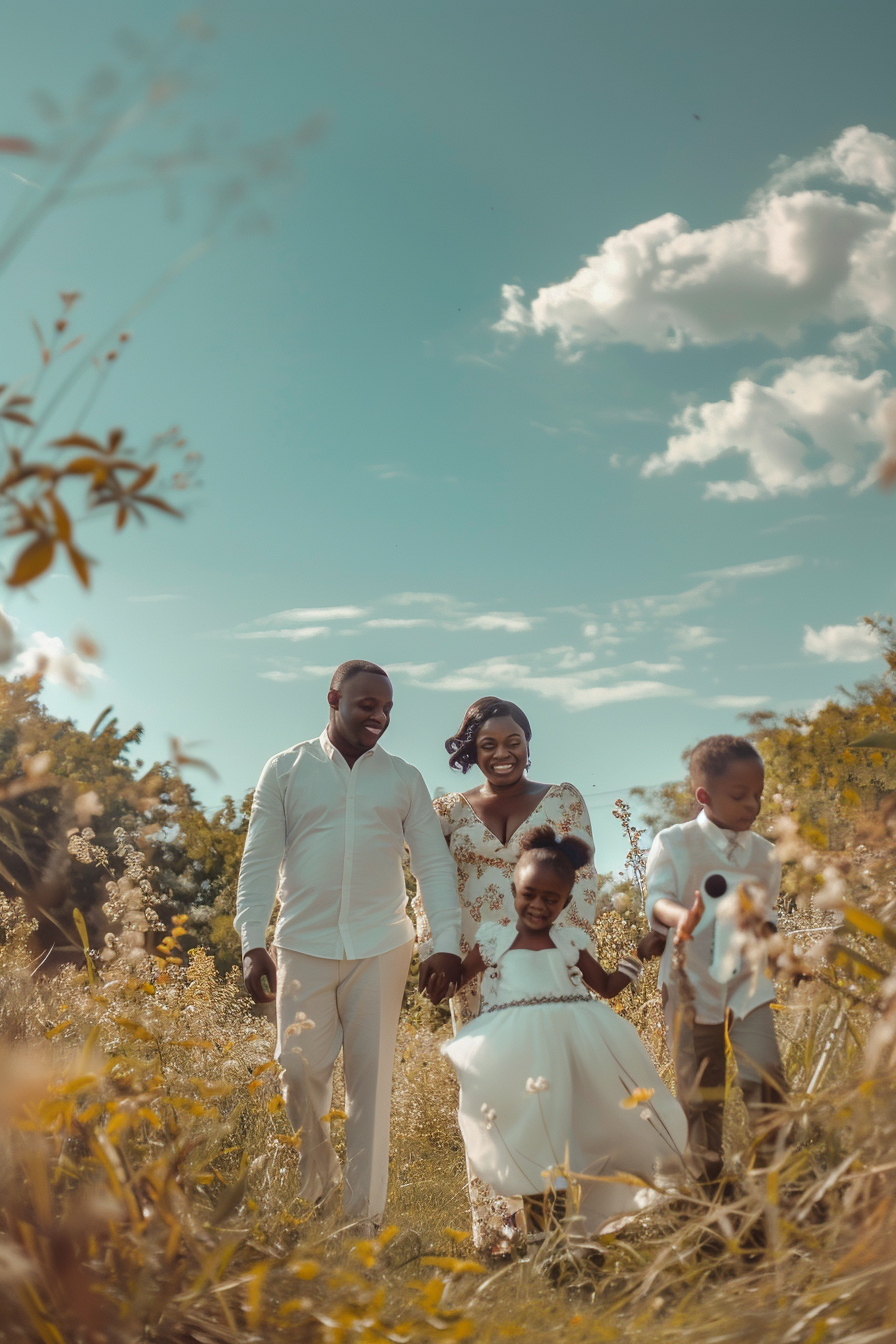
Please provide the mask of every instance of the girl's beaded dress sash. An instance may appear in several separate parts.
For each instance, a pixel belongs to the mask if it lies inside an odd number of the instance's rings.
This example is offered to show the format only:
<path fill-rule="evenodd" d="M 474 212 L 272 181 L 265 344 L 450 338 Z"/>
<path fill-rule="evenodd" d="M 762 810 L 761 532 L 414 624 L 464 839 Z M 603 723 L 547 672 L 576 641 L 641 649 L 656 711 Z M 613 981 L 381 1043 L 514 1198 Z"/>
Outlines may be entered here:
<path fill-rule="evenodd" d="M 540 1004 L 585 1002 L 590 1001 L 590 995 L 571 994 L 562 996 L 542 995 L 486 1006 L 481 1009 L 482 1014 L 495 1012 L 510 1008 Z"/>

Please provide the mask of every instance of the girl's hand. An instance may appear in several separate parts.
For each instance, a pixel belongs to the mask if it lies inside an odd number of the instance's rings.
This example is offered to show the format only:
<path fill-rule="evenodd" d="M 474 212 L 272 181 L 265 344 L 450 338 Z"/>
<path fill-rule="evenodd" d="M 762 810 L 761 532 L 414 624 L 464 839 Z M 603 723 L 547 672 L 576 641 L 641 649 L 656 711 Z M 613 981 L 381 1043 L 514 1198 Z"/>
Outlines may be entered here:
<path fill-rule="evenodd" d="M 642 962 L 662 956 L 666 946 L 667 932 L 660 933 L 652 931 L 643 936 L 637 945 L 637 955 Z"/>
<path fill-rule="evenodd" d="M 683 943 L 690 940 L 697 925 L 704 912 L 704 901 L 699 891 L 695 891 L 695 898 L 693 904 L 680 921 L 674 937 L 674 946 L 679 946 Z"/>

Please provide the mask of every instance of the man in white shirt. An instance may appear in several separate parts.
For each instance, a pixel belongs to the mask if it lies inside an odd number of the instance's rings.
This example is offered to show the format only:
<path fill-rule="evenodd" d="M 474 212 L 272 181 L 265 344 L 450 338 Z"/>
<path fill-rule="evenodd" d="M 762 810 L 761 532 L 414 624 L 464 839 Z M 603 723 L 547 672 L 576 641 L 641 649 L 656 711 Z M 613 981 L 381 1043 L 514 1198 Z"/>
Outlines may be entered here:
<path fill-rule="evenodd" d="M 690 777 L 701 811 L 695 820 L 659 831 L 648 856 L 646 912 L 653 929 L 666 937 L 659 973 L 669 1043 L 675 1065 L 678 1097 L 689 1119 L 689 1148 L 711 1183 L 722 1171 L 722 1136 L 726 1070 L 726 1030 L 738 1068 L 738 1078 L 752 1122 L 759 1122 L 769 1106 L 781 1103 L 786 1087 L 770 1006 L 776 994 L 774 981 L 767 977 L 765 951 L 757 945 L 753 958 L 741 957 L 736 936 L 736 894 L 742 883 L 753 884 L 766 924 L 776 928 L 781 867 L 771 843 L 751 829 L 761 808 L 765 769 L 760 755 L 747 739 L 721 735 L 702 740 L 690 755 Z M 686 939 L 684 968 L 689 1004 L 684 1004 L 671 970 L 674 946 Z"/>
<path fill-rule="evenodd" d="M 264 767 L 256 790 L 239 877 L 235 926 L 241 937 L 245 984 L 255 1002 L 277 1002 L 277 1059 L 283 1069 L 287 1112 L 295 1129 L 302 1132 L 303 1197 L 318 1203 L 344 1179 L 343 1206 L 347 1217 L 379 1223 L 386 1200 L 393 1060 L 399 1015 L 415 936 L 407 914 L 403 864 L 405 841 L 433 934 L 433 952 L 420 968 L 420 989 L 437 998 L 453 991 L 460 978 L 460 917 L 455 868 L 420 772 L 379 745 L 392 711 L 392 687 L 386 672 L 375 664 L 353 660 L 336 668 L 328 695 L 329 723 L 321 735 L 274 756 Z M 331 1143 L 329 1122 L 334 1064 L 342 1048 L 346 1090 L 346 1166 L 343 1174 Z M 280 901 L 272 958 L 265 949 L 265 936 L 276 893 Z"/>

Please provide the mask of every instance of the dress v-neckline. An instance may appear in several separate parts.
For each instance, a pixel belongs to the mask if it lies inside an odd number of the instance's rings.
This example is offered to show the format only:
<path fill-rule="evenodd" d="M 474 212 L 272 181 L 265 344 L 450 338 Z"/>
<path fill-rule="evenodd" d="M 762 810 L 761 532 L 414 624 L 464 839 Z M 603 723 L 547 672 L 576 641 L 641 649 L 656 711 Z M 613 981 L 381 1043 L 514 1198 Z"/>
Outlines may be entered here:
<path fill-rule="evenodd" d="M 470 801 L 462 793 L 458 794 L 470 811 L 479 822 L 485 831 L 493 837 L 501 847 L 507 848 L 516 834 L 521 830 L 542 805 L 550 793 L 556 786 L 550 784 L 546 791 L 531 810 L 508 836 L 506 840 L 502 841 L 477 812 Z"/>

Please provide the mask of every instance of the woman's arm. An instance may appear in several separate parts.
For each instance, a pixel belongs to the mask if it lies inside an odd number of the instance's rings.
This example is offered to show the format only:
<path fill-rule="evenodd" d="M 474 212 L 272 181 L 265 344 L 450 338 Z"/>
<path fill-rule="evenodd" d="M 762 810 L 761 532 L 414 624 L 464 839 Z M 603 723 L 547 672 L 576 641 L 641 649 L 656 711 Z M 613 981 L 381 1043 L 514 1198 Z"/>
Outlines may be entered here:
<path fill-rule="evenodd" d="M 609 973 L 584 949 L 580 954 L 577 965 L 587 986 L 598 994 L 607 999 L 615 997 L 639 977 L 641 967 L 636 958 L 630 957 L 625 959 L 630 965 L 630 971 L 619 970 Z M 635 973 L 630 972 L 634 969 Z"/>

